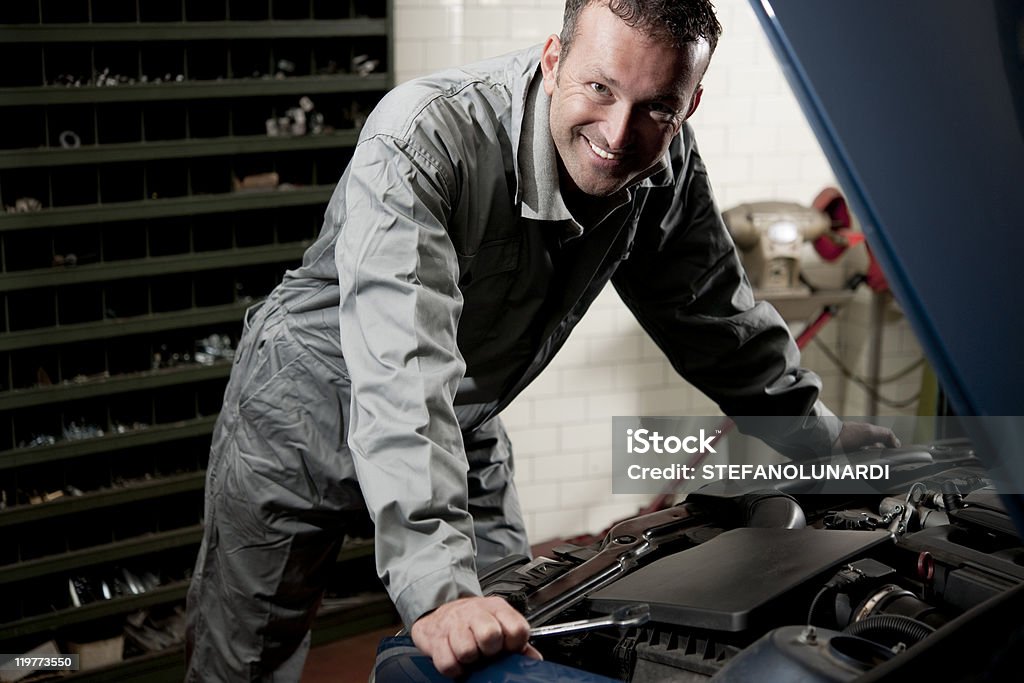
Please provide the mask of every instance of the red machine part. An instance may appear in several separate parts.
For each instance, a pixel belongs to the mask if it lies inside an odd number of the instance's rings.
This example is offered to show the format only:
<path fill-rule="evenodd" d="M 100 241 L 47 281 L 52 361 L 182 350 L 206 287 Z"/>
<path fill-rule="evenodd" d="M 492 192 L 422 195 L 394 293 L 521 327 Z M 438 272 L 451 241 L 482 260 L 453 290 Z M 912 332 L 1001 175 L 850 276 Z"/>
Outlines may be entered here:
<path fill-rule="evenodd" d="M 813 244 L 820 257 L 829 262 L 836 260 L 849 248 L 864 242 L 869 258 L 869 264 L 864 280 L 874 292 L 887 292 L 889 288 L 886 278 L 866 242 L 863 234 L 852 229 L 852 218 L 845 199 L 839 190 L 833 187 L 825 187 L 812 202 L 812 207 L 825 213 L 832 219 L 832 231 L 816 239 Z"/>

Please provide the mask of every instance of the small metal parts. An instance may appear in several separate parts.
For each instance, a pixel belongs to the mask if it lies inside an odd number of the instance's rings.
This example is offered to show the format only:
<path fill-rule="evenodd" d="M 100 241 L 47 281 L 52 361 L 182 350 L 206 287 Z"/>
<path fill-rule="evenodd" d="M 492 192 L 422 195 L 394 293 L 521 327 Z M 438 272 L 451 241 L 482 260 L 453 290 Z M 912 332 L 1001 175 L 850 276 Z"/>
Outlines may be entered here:
<path fill-rule="evenodd" d="M 42 203 L 37 199 L 33 197 L 23 197 L 15 200 L 15 204 L 12 206 L 5 206 L 6 213 L 29 213 L 39 211 L 42 209 Z"/>

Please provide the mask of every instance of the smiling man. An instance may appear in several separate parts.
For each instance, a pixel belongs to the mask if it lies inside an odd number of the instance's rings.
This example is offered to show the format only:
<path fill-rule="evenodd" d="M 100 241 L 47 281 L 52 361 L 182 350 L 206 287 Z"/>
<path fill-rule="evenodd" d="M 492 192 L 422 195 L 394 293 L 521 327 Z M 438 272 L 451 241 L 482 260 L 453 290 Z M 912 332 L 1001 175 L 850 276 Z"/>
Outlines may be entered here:
<path fill-rule="evenodd" d="M 482 598 L 476 569 L 529 548 L 514 486 L 511 447 L 498 413 L 544 369 L 609 280 L 677 370 L 732 415 L 792 415 L 792 430 L 775 445 L 794 458 L 827 452 L 838 438 L 846 447 L 892 439 L 887 431 L 837 421 L 817 401 L 820 379 L 799 367 L 799 353 L 782 319 L 767 304 L 756 304 L 718 210 L 691 129 L 684 123 L 701 101 L 701 82 L 721 29 L 706 0 L 568 0 L 563 31 L 538 47 L 410 82 L 388 93 L 370 117 L 326 212 L 322 234 L 263 304 L 250 310 L 213 440 L 208 470 L 205 533 L 188 598 L 189 680 L 298 680 L 309 642 L 309 628 L 345 532 L 369 516 L 374 522 L 377 571 L 418 646 L 449 676 L 484 657 L 504 651 L 531 653 L 526 620 L 500 598 Z"/>
<path fill-rule="evenodd" d="M 541 60 L 545 92 L 550 98 L 550 132 L 559 156 L 559 179 L 561 193 L 571 211 L 585 214 L 591 198 L 609 198 L 654 171 L 687 118 L 697 109 L 702 93 L 700 81 L 709 63 L 717 35 L 673 36 L 670 27 L 659 24 L 657 14 L 643 15 L 640 10 L 618 13 L 570 0 L 570 4 L 585 8 L 568 10 L 564 38 L 550 36 L 543 49 Z M 621 3 L 622 9 L 628 9 L 629 3 Z M 647 3 L 654 12 L 656 3 Z"/>

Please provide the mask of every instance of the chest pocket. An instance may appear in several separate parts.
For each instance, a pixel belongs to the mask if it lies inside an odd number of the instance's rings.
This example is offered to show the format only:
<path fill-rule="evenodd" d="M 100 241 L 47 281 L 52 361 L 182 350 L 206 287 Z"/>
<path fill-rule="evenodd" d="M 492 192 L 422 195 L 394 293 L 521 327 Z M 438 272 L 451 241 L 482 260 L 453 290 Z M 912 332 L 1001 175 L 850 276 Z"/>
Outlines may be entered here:
<path fill-rule="evenodd" d="M 458 331 L 458 341 L 461 348 L 465 349 L 467 344 L 478 343 L 486 339 L 494 332 L 495 324 L 501 316 L 511 289 L 517 278 L 522 244 L 522 236 L 515 236 L 482 244 L 477 253 L 471 257 L 459 256 L 460 270 L 459 287 L 463 295 L 464 303 Z"/>

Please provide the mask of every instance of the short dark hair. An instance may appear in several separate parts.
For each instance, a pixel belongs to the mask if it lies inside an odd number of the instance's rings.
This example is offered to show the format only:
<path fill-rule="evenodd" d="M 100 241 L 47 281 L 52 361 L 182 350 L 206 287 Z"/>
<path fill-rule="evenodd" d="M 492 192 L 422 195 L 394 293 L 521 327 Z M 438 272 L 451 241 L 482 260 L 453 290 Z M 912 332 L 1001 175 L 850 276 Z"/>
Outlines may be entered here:
<path fill-rule="evenodd" d="M 561 59 L 567 55 L 576 32 L 578 17 L 585 8 L 592 4 L 604 4 L 630 27 L 642 30 L 653 36 L 671 40 L 676 47 L 703 39 L 707 40 L 711 54 L 715 50 L 722 28 L 716 17 L 713 5 L 709 0 L 566 0 L 561 38 Z"/>

